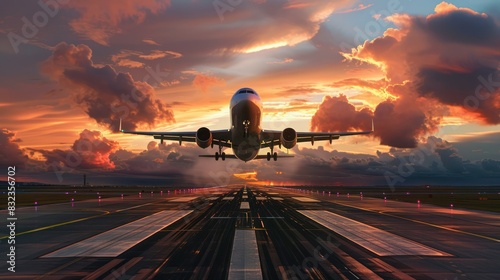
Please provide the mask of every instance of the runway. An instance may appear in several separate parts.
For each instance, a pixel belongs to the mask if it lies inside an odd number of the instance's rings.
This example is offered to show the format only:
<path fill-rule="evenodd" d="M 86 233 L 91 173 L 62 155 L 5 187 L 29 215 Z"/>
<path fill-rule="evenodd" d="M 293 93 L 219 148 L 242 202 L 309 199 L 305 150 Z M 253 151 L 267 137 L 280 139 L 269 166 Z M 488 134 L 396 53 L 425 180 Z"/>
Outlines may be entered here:
<path fill-rule="evenodd" d="M 355 195 L 319 193 L 306 190 L 234 185 L 226 187 L 186 190 L 178 192 L 144 194 L 20 208 L 16 209 L 16 273 L 9 272 L 7 263 L 3 261 L 0 266 L 0 277 L 8 279 L 498 279 L 500 272 L 498 257 L 500 253 L 500 214 L 398 202 Z M 2 252 L 8 252 L 6 236 L 1 236 Z M 6 221 L 6 211 L 1 211 L 2 216 Z"/>

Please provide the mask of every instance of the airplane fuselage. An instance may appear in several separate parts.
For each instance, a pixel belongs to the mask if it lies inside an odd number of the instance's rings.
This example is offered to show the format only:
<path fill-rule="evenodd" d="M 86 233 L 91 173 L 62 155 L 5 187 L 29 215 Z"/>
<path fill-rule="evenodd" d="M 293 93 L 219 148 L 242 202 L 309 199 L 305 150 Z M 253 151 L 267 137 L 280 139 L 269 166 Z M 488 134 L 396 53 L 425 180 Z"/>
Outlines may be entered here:
<path fill-rule="evenodd" d="M 261 122 L 262 108 L 263 110 L 261 99 L 255 91 L 249 88 L 241 88 L 233 96 L 230 103 L 231 131 L 231 136 L 232 148 L 235 156 L 239 159 L 245 161 L 249 161 L 255 158 L 259 152 L 261 140 Z"/>

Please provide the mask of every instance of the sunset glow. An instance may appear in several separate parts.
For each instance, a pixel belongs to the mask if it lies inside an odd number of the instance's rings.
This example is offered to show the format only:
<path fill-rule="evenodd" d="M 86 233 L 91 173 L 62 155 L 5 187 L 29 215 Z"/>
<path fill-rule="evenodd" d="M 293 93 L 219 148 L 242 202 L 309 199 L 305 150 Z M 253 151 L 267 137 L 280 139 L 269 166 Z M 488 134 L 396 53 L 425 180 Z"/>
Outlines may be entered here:
<path fill-rule="evenodd" d="M 20 175 L 28 181 L 68 184 L 80 183 L 82 174 L 107 182 L 115 180 L 125 184 L 136 178 L 153 179 L 153 183 L 224 184 L 237 180 L 266 184 L 387 185 L 391 173 L 402 184 L 440 183 L 461 184 L 495 184 L 500 177 L 500 70 L 500 19 L 489 1 L 376 1 L 354 0 L 330 1 L 244 1 L 224 11 L 215 9 L 211 1 L 186 1 L 93 0 L 81 2 L 7 1 L 0 12 L 0 55 L 2 62 L 0 92 L 1 123 L 0 146 L 0 166 L 19 165 Z M 295 155 L 275 162 L 255 161 L 244 163 L 217 162 L 197 156 L 215 153 L 216 149 L 202 149 L 193 144 L 166 142 L 164 146 L 151 137 L 117 134 L 120 118 L 126 130 L 195 131 L 199 128 L 226 129 L 230 127 L 229 101 L 236 89 L 250 87 L 258 92 L 264 104 L 262 126 L 266 129 L 282 130 L 290 126 L 299 131 L 349 131 L 370 129 L 372 119 L 376 129 L 372 135 L 341 138 L 333 142 L 302 143 L 288 151 L 282 147 L 278 153 Z M 46 23 L 35 17 L 36 12 L 47 13 Z M 402 175 L 400 166 L 410 166 L 413 171 Z M 424 155 L 417 160 L 412 158 L 414 154 Z"/>

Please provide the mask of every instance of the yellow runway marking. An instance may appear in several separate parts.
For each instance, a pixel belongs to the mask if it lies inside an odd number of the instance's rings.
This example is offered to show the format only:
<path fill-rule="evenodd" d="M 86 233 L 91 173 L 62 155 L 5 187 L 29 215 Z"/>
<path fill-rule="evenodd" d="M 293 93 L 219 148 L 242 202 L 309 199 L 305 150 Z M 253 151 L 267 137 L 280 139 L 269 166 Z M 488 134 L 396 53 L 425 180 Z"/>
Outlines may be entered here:
<path fill-rule="evenodd" d="M 99 217 L 110 214 L 111 213 L 106 211 L 105 213 L 88 217 L 77 219 L 69 221 L 51 225 L 26 231 L 24 232 L 16 233 L 16 236 L 36 232 L 53 228 L 61 226 L 78 222 L 88 220 L 94 218 Z M 1 238 L 0 236 L 0 240 L 8 238 L 10 236 L 2 236 Z"/>
<path fill-rule="evenodd" d="M 108 211 L 89 209 L 85 211 L 95 211 L 104 212 L 101 214 L 92 216 L 73 220 L 68 221 L 51 225 L 34 229 L 18 233 L 16 233 L 16 236 L 22 235 L 30 233 L 37 232 L 57 227 L 83 221 L 99 217 L 113 213 L 118 212 L 122 212 L 128 210 L 133 209 L 152 204 L 156 203 L 160 203 L 164 201 L 161 201 L 157 202 L 153 202 L 127 208 L 123 209 L 116 210 L 115 212 L 110 212 Z M 2 236 L 1 235 L 0 240 L 6 239 L 10 236 L 7 235 L 6 236 Z"/>

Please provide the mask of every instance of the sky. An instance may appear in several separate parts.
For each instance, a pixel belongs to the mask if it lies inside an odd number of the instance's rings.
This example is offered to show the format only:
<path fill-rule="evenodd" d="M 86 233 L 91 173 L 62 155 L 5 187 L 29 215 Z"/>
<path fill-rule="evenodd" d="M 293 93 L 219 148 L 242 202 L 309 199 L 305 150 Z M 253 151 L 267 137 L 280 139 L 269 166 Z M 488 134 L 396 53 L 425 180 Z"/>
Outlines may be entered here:
<path fill-rule="evenodd" d="M 245 181 L 258 184 L 289 185 L 381 185 L 393 188 L 399 185 L 500 185 L 500 5 L 494 1 L 340 0 L 336 1 L 230 0 L 111 0 L 107 1 L 42 0 L 38 1 L 4 1 L 0 14 L 0 167 L 15 166 L 20 180 L 59 184 L 80 184 L 84 173 L 92 184 L 180 184 L 206 186 Z M 197 155 L 215 153 L 212 149 L 202 149 L 193 144 L 166 143 L 162 145 L 145 136 L 127 135 L 116 133 L 120 117 L 125 129 L 164 131 L 194 131 L 204 126 L 214 130 L 229 128 L 229 99 L 241 87 L 250 87 L 258 92 L 264 104 L 263 128 L 280 130 L 291 127 L 299 131 L 349 131 L 369 129 L 373 119 L 376 131 L 368 136 L 344 137 L 332 143 L 302 143 L 287 152 L 296 156 L 275 161 L 214 161 Z"/>

